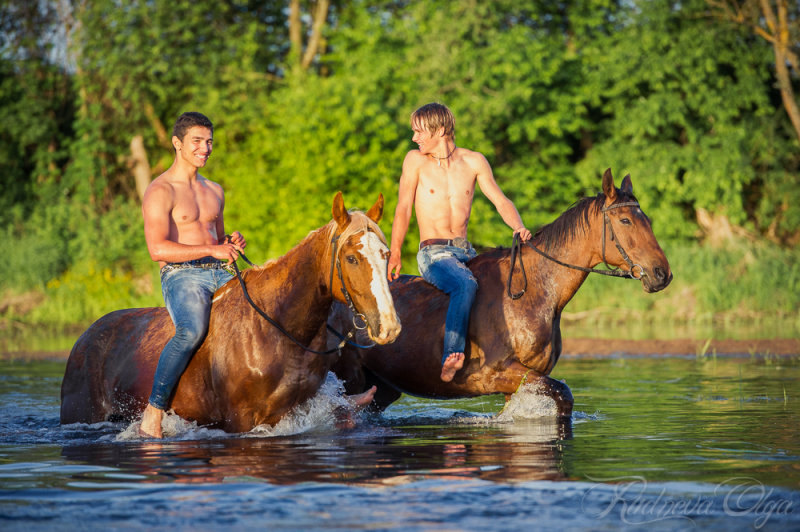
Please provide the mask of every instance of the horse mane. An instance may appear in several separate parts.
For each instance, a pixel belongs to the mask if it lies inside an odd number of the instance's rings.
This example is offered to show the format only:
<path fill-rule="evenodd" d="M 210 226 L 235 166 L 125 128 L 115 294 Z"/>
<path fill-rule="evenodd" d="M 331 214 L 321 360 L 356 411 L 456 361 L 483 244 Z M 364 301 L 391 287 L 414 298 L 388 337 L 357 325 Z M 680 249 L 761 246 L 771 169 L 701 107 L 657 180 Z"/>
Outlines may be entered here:
<path fill-rule="evenodd" d="M 532 239 L 533 243 L 547 252 L 560 248 L 572 241 L 579 234 L 584 235 L 591 224 L 590 219 L 598 214 L 604 206 L 606 198 L 605 193 L 601 192 L 593 197 L 585 197 L 577 201 L 552 222 L 543 226 L 537 230 Z M 635 197 L 631 194 L 624 193 L 617 189 L 617 197 L 614 203 L 636 201 Z"/>
<path fill-rule="evenodd" d="M 545 251 L 549 251 L 562 247 L 580 234 L 585 234 L 590 225 L 590 217 L 598 214 L 605 201 L 605 196 L 602 192 L 594 197 L 585 197 L 572 204 L 571 206 L 552 222 L 541 227 L 536 231 L 532 238 L 533 243 Z"/>
<path fill-rule="evenodd" d="M 591 223 L 591 218 L 597 215 L 605 204 L 606 197 L 604 193 L 600 192 L 596 196 L 583 198 L 575 202 L 552 222 L 541 227 L 534 233 L 531 242 L 540 249 L 548 253 L 563 247 L 574 239 L 580 234 L 585 234 Z M 497 247 L 478 256 L 485 256 L 497 259 L 507 255 L 510 248 L 502 247 Z M 637 201 L 633 195 L 624 193 L 617 189 L 617 198 L 614 203 Z"/>
<path fill-rule="evenodd" d="M 315 238 L 323 237 L 325 244 L 324 253 L 327 257 L 331 252 L 332 241 L 338 226 L 335 220 L 332 220 L 325 225 L 309 232 L 299 243 L 282 255 L 268 260 L 260 265 L 256 265 L 241 272 L 243 278 L 247 281 L 260 279 L 271 266 L 285 259 L 294 250 L 302 247 Z M 377 234 L 386 243 L 385 237 L 378 224 L 361 211 L 355 210 L 347 211 L 351 216 L 351 221 L 345 229 L 339 236 L 339 241 L 343 242 L 353 234 L 368 228 Z M 221 299 L 231 291 L 230 287 L 225 289 L 221 288 L 214 297 L 214 301 Z"/>

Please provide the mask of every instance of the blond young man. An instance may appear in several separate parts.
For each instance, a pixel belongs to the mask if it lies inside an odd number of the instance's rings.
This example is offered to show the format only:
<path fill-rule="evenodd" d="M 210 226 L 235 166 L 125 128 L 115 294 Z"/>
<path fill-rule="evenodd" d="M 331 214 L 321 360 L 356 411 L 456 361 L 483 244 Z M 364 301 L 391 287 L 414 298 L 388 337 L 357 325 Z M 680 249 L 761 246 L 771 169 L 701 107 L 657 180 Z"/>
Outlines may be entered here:
<path fill-rule="evenodd" d="M 503 193 L 495 181 L 490 165 L 481 153 L 455 146 L 455 122 L 452 112 L 442 103 L 430 103 L 419 108 L 411 116 L 412 140 L 419 145 L 419 150 L 410 150 L 404 159 L 399 187 L 399 197 L 392 226 L 391 255 L 388 265 L 389 281 L 398 278 L 401 267 L 401 247 L 408 229 L 411 213 L 415 210 L 420 232 L 420 248 L 416 258 L 422 277 L 450 296 L 446 320 L 442 361 L 441 380 L 449 383 L 463 366 L 470 311 L 478 288 L 477 283 L 465 263 L 476 256 L 476 252 L 467 239 L 468 225 L 476 184 L 495 207 L 505 223 L 525 241 L 531 237 L 514 205 Z"/>

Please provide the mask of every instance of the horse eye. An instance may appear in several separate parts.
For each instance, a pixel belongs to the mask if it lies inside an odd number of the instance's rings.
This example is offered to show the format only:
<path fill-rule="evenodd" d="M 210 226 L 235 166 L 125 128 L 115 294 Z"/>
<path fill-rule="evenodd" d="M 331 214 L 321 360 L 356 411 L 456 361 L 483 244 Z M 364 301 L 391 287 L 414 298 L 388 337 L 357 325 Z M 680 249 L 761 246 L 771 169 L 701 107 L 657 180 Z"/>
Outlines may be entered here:
<path fill-rule="evenodd" d="M 632 223 L 630 219 L 626 218 L 622 218 L 621 221 L 622 224 L 625 225 L 632 225 Z"/>
<path fill-rule="evenodd" d="M 352 255 L 348 255 L 346 258 L 347 262 L 351 264 L 357 265 L 358 263 L 358 261 L 356 257 Z"/>

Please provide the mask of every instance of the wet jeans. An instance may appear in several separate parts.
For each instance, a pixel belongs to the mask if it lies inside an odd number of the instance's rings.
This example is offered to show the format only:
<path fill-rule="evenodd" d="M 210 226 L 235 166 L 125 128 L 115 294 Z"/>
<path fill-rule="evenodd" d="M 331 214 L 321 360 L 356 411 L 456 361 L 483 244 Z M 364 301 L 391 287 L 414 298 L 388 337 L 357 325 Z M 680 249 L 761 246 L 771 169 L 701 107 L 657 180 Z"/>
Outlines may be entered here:
<path fill-rule="evenodd" d="M 194 353 L 204 339 L 207 333 L 213 296 L 217 289 L 234 277 L 224 269 L 207 269 L 196 267 L 189 267 L 164 271 L 161 276 L 162 292 L 168 312 L 175 326 L 175 334 L 166 345 L 161 353 L 155 374 L 153 386 L 149 402 L 152 406 L 164 410 L 168 407 L 174 388 Z"/>
<path fill-rule="evenodd" d="M 467 249 L 446 245 L 432 245 L 421 248 L 417 255 L 419 270 L 424 278 L 439 289 L 449 295 L 449 304 L 446 318 L 442 364 L 451 353 L 464 353 L 471 309 L 478 287 L 478 283 L 464 263 L 476 256 L 476 252 L 471 246 Z"/>

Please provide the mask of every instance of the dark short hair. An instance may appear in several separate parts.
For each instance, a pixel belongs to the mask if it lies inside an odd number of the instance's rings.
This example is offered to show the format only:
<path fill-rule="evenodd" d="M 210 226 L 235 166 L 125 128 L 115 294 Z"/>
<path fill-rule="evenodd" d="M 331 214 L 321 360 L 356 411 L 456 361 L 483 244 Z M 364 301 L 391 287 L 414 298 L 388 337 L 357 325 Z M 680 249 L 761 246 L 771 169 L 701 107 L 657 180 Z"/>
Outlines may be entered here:
<path fill-rule="evenodd" d="M 189 129 L 196 126 L 200 126 L 208 128 L 213 132 L 213 125 L 210 119 L 201 113 L 197 112 L 185 112 L 179 116 L 174 125 L 172 135 L 183 141 L 184 137 Z"/>
<path fill-rule="evenodd" d="M 441 127 L 443 127 L 445 136 L 450 137 L 455 137 L 455 120 L 453 115 L 449 108 L 443 104 L 434 102 L 422 106 L 412 113 L 411 118 L 412 128 L 415 122 L 418 122 L 423 129 L 432 133 L 436 132 Z"/>

